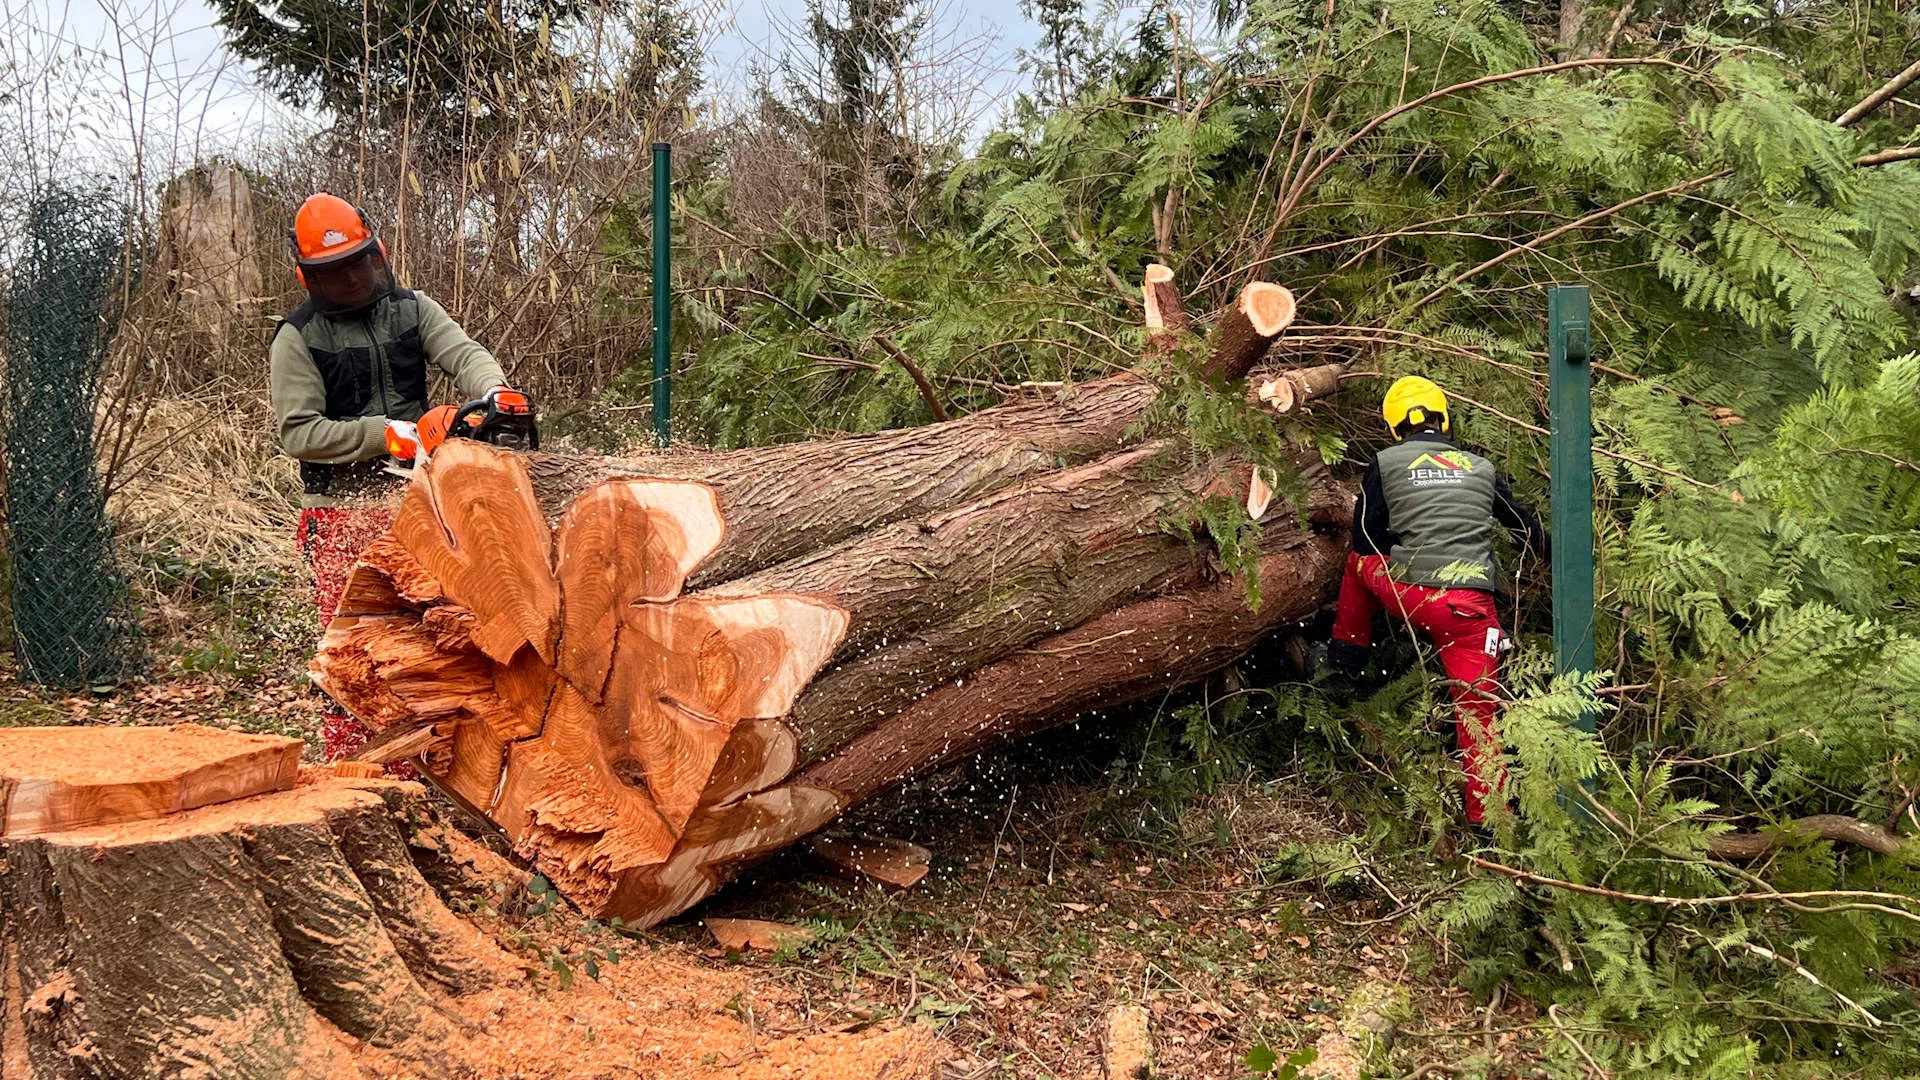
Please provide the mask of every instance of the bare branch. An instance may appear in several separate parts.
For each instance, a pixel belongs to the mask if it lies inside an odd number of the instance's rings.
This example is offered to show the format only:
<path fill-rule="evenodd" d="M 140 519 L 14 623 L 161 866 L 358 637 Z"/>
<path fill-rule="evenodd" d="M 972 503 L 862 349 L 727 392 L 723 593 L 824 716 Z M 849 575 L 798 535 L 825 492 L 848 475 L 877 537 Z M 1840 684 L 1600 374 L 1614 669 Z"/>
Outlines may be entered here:
<path fill-rule="evenodd" d="M 1915 62 L 1845 112 L 1833 122 L 1838 126 L 1849 127 L 1901 92 L 1905 87 L 1920 79 L 1920 59 Z"/>

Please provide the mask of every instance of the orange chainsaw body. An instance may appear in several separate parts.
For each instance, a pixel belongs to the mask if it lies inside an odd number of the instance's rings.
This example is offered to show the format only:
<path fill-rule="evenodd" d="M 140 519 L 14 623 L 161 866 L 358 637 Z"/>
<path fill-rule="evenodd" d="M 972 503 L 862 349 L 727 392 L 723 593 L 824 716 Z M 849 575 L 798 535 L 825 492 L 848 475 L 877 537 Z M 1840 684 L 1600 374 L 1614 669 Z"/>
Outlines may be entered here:
<path fill-rule="evenodd" d="M 429 457 L 448 438 L 459 406 L 448 404 L 436 406 L 428 410 L 417 423 L 420 452 Z"/>

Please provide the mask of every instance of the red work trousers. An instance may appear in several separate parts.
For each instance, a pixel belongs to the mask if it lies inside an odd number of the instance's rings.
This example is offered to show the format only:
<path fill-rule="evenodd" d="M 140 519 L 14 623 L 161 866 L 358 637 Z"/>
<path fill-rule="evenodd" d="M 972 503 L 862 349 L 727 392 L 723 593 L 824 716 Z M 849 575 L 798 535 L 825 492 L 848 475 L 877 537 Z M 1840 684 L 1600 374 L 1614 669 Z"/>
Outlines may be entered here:
<path fill-rule="evenodd" d="M 322 631 L 333 620 L 349 575 L 364 549 L 388 530 L 392 522 L 392 511 L 381 507 L 303 508 L 296 533 L 299 548 L 312 570 L 315 605 Z M 323 715 L 322 736 L 324 757 L 331 762 L 356 753 L 373 734 L 370 728 L 332 707 Z"/>
<path fill-rule="evenodd" d="M 1339 595 L 1333 636 L 1336 640 L 1363 647 L 1371 645 L 1373 616 L 1382 609 L 1414 626 L 1437 647 L 1455 706 L 1457 738 L 1466 774 L 1465 804 L 1468 821 L 1482 822 L 1489 799 L 1504 786 L 1496 721 L 1495 673 L 1500 652 L 1501 630 L 1493 595 L 1479 590 L 1438 588 L 1397 582 L 1390 577 L 1385 556 L 1349 554 Z"/>

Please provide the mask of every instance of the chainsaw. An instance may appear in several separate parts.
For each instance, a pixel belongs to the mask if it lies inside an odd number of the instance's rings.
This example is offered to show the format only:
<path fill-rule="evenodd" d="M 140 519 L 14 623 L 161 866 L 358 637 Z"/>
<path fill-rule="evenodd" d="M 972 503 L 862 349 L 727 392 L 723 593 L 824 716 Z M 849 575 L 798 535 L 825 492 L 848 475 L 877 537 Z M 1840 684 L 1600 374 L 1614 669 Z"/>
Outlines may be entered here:
<path fill-rule="evenodd" d="M 417 422 L 389 421 L 385 437 L 390 458 L 385 471 L 410 480 L 446 440 L 454 438 L 470 439 L 511 450 L 538 450 L 539 438 L 535 411 L 531 399 L 521 392 L 502 389 L 486 397 L 457 406 L 443 405 L 431 409 Z"/>

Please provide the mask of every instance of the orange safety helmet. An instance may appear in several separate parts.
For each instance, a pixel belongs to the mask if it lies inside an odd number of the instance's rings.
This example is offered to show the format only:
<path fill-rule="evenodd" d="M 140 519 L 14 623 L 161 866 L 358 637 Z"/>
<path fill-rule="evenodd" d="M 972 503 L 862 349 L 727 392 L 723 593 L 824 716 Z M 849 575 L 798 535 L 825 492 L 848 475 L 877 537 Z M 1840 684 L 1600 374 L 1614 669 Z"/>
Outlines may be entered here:
<path fill-rule="evenodd" d="M 296 276 L 304 288 L 308 285 L 304 270 L 335 264 L 362 254 L 370 248 L 377 248 L 384 262 L 386 249 L 359 210 L 343 199 L 323 191 L 310 196 L 298 210 L 288 237 L 296 262 Z"/>

